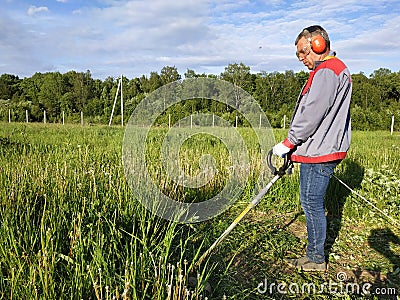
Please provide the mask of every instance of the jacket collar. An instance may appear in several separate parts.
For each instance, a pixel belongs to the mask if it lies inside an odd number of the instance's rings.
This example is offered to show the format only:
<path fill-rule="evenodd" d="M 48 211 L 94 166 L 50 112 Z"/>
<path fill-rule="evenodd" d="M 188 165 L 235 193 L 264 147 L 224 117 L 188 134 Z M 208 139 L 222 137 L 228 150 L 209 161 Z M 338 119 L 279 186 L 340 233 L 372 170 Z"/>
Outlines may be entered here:
<path fill-rule="evenodd" d="M 334 51 L 329 51 L 329 53 L 324 59 L 319 61 L 315 61 L 314 66 L 313 72 L 322 62 L 324 62 L 325 61 L 336 57 L 336 52 Z"/>

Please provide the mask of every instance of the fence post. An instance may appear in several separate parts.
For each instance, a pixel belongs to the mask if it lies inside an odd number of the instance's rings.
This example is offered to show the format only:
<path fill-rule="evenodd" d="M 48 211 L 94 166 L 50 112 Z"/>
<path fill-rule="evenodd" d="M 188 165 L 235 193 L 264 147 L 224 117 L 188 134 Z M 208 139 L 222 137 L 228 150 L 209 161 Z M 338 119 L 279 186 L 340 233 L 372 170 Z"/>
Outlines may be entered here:
<path fill-rule="evenodd" d="M 11 123 L 11 109 L 9 109 L 8 112 L 8 122 Z"/>
<path fill-rule="evenodd" d="M 46 111 L 44 109 L 44 124 L 46 124 Z"/>
<path fill-rule="evenodd" d="M 122 89 L 123 77 L 121 73 L 120 83 L 121 87 L 121 92 L 120 90 L 121 94 L 121 125 L 123 128 L 124 124 L 124 111 L 123 94 L 123 87 Z"/>
<path fill-rule="evenodd" d="M 394 115 L 392 115 L 391 130 L 390 129 L 391 135 L 393 135 L 394 125 Z"/>
<path fill-rule="evenodd" d="M 30 122 L 29 121 L 28 116 L 28 110 L 26 110 L 26 123 Z"/>
<path fill-rule="evenodd" d="M 85 125 L 84 124 L 83 117 L 83 111 L 81 111 L 81 126 Z"/>

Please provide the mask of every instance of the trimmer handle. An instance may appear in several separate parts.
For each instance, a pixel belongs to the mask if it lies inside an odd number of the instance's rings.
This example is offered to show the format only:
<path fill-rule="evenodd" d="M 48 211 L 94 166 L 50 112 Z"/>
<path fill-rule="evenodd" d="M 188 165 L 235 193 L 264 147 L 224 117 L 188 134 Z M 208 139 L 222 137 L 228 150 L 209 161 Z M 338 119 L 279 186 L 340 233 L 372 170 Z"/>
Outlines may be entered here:
<path fill-rule="evenodd" d="M 271 149 L 268 153 L 267 158 L 267 162 L 268 166 L 273 174 L 274 175 L 278 175 L 283 176 L 291 165 L 290 155 L 289 153 L 284 156 L 284 162 L 282 166 L 278 169 L 274 166 L 273 166 L 272 162 L 273 150 Z"/>

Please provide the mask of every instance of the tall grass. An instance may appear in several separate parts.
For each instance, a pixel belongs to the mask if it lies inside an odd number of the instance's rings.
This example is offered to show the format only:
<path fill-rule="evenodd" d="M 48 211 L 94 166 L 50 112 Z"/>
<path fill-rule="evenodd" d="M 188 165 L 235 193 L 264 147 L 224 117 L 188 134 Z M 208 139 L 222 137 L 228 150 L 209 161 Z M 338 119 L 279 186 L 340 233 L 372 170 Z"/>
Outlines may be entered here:
<path fill-rule="evenodd" d="M 195 235 L 193 230 L 154 216 L 133 198 L 125 181 L 121 160 L 122 130 L 108 127 L 82 128 L 73 126 L 13 125 L 2 124 L 0 159 L 0 266 L 0 298 L 13 299 L 112 299 L 163 299 L 177 297 L 180 292 L 180 299 L 196 299 L 204 293 L 202 279 L 207 273 L 197 270 L 201 276 L 194 287 L 185 286 L 189 275 L 196 277 L 197 273 L 189 274 L 193 260 L 199 253 L 201 245 L 187 245 L 187 241 Z"/>
<path fill-rule="evenodd" d="M 304 221 L 298 197 L 299 178 L 297 165 L 292 176 L 284 176 L 270 191 L 257 208 L 250 213 L 212 254 L 201 269 L 194 269 L 194 263 L 245 207 L 253 196 L 255 179 L 265 161 L 258 151 L 253 134 L 245 129 L 241 130 L 250 148 L 249 152 L 251 169 L 246 188 L 240 199 L 227 211 L 211 220 L 191 225 L 180 225 L 155 216 L 141 205 L 134 197 L 125 179 L 121 154 L 124 129 L 116 127 L 91 127 L 32 124 L 0 124 L 0 298 L 9 299 L 161 299 L 223 299 L 225 294 L 230 299 L 255 299 L 282 298 L 282 294 L 260 295 L 256 286 L 267 277 L 270 282 L 324 283 L 329 278 L 335 278 L 337 271 L 358 269 L 384 273 L 395 284 L 400 245 L 395 243 L 400 231 L 383 216 L 332 179 L 327 196 L 327 213 L 329 220 L 330 273 L 323 275 L 309 275 L 290 271 L 283 262 L 283 257 L 300 255 L 305 250 Z M 347 158 L 337 168 L 336 175 L 395 219 L 399 221 L 400 165 L 400 136 L 383 133 L 354 132 L 352 146 Z M 179 158 L 183 170 L 191 176 L 197 176 L 202 170 L 200 157 L 206 152 L 212 156 L 220 172 L 211 183 L 198 189 L 182 188 L 165 176 L 159 157 L 160 140 L 156 137 L 164 134 L 165 128 L 151 132 L 148 159 L 153 168 L 152 175 L 167 194 L 183 201 L 199 201 L 217 194 L 225 184 L 228 172 L 226 168 L 231 162 L 225 145 L 211 137 L 196 136 L 183 144 Z M 286 130 L 274 130 L 277 142 L 285 137 Z M 325 295 L 296 295 L 297 298 L 333 297 Z M 388 239 L 380 246 L 375 240 L 382 241 L 382 236 Z"/>

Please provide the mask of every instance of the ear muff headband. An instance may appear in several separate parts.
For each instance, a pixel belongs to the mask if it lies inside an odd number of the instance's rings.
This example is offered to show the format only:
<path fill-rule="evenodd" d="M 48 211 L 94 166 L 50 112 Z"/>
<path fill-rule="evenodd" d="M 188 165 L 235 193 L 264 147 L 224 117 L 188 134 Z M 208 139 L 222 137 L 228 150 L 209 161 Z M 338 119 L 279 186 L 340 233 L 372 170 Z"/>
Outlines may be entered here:
<path fill-rule="evenodd" d="M 326 48 L 326 42 L 323 36 L 318 35 L 313 37 L 310 39 L 311 48 L 316 54 L 321 54 L 325 52 Z"/>

